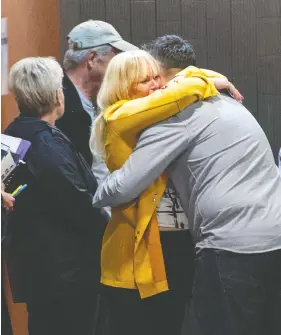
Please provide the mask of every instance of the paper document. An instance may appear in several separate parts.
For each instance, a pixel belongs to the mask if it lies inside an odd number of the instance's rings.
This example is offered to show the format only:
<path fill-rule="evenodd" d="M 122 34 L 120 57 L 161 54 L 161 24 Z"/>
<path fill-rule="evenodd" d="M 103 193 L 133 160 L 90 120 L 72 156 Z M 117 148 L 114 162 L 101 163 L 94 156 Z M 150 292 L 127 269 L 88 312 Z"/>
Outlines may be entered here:
<path fill-rule="evenodd" d="M 8 147 L 12 154 L 16 155 L 16 157 L 13 157 L 17 160 L 15 161 L 21 160 L 23 159 L 25 155 L 31 144 L 29 141 L 24 140 L 20 138 L 10 136 L 3 134 L 1 134 L 1 144 L 2 144 Z"/>

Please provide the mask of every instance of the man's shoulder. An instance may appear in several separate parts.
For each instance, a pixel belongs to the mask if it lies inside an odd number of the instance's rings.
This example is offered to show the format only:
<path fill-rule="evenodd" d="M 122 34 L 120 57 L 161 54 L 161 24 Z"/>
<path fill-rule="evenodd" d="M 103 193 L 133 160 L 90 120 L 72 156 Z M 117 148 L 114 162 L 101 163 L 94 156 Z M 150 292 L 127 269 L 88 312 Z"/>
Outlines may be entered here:
<path fill-rule="evenodd" d="M 252 113 L 249 113 L 244 106 L 230 97 L 224 95 L 221 95 L 204 100 L 198 101 L 180 111 L 175 115 L 167 119 L 153 125 L 142 132 L 147 136 L 155 137 L 160 135 L 171 136 L 176 132 L 179 132 L 190 137 L 195 136 L 209 125 L 213 127 L 220 127 L 222 123 L 225 123 L 228 117 L 227 114 L 231 117 L 236 114 L 238 109 L 240 110 L 240 114 L 244 114 L 245 116 Z M 225 117 L 220 117 L 226 113 Z"/>
<path fill-rule="evenodd" d="M 65 103 L 64 114 L 60 119 L 56 121 L 56 126 L 59 128 L 69 136 L 74 132 L 77 127 L 79 128 L 82 118 L 82 123 L 86 119 L 85 112 L 79 95 L 74 85 L 65 73 L 63 80 L 63 90 L 65 99 Z M 81 124 L 84 126 L 84 123 Z"/>
<path fill-rule="evenodd" d="M 155 136 L 161 134 L 165 134 L 168 136 L 174 132 L 179 131 L 183 133 L 187 133 L 191 134 L 195 131 L 196 132 L 202 126 L 207 124 L 211 124 L 218 119 L 223 110 L 228 111 L 231 109 L 231 112 L 234 113 L 239 109 L 246 114 L 250 114 L 244 106 L 230 97 L 223 94 L 218 96 L 203 100 L 198 101 L 186 107 L 175 115 L 167 119 L 152 125 L 143 131 L 146 135 Z"/>
<path fill-rule="evenodd" d="M 252 114 L 247 110 L 245 106 L 231 97 L 224 94 L 219 95 L 203 100 L 198 101 L 187 107 L 180 112 L 178 114 L 179 119 L 184 122 L 190 124 L 202 124 L 214 121 L 225 122 L 229 119 L 236 118 L 238 114 L 240 118 L 247 118 L 252 117 Z"/>
<path fill-rule="evenodd" d="M 83 106 L 78 92 L 75 86 L 65 72 L 63 80 L 63 89 L 65 100 L 65 114 L 69 114 L 73 111 L 78 112 L 84 112 Z"/>
<path fill-rule="evenodd" d="M 160 136 L 158 135 L 163 134 L 167 134 L 166 136 L 170 135 L 169 134 L 174 132 L 175 130 L 181 132 L 186 132 L 187 130 L 185 126 L 183 121 L 179 118 L 178 114 L 169 118 L 154 124 L 145 129 L 142 133 L 154 135 Z"/>
<path fill-rule="evenodd" d="M 74 85 L 66 73 L 64 71 L 63 84 L 63 88 L 64 92 L 67 92 L 73 90 L 75 91 L 76 90 Z"/>
<path fill-rule="evenodd" d="M 152 125 L 143 132 L 151 132 L 155 131 L 164 132 L 168 132 L 166 133 L 173 132 L 175 128 L 176 129 L 181 130 L 187 132 L 188 130 L 186 126 L 188 120 L 190 120 L 199 109 L 211 109 L 212 107 L 211 103 L 210 102 L 214 102 L 210 100 L 208 104 L 207 100 L 205 101 L 198 101 L 186 107 L 173 116 L 170 117 L 164 120 Z"/>

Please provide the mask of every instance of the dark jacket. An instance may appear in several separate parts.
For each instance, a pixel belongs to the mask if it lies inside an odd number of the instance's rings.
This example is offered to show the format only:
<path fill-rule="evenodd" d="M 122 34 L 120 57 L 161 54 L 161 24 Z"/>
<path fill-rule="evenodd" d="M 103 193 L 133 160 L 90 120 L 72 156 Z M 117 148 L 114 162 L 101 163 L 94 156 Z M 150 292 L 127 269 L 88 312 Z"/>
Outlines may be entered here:
<path fill-rule="evenodd" d="M 4 207 L 4 200 L 1 194 L 1 242 L 3 242 L 5 240 L 7 227 L 8 227 L 8 214 L 5 208 Z"/>
<path fill-rule="evenodd" d="M 79 94 L 77 90 L 71 81 L 65 73 L 63 81 L 64 94 L 65 98 L 65 111 L 63 117 L 56 122 L 56 126 L 65 134 L 69 137 L 69 138 L 75 145 L 78 150 L 84 157 L 91 167 L 92 161 L 92 154 L 89 147 L 89 142 L 91 130 L 91 126 L 92 122 L 90 115 L 84 110 Z"/>
<path fill-rule="evenodd" d="M 101 239 L 106 222 L 100 211 L 92 206 L 92 197 L 97 187 L 96 181 L 88 165 L 69 139 L 59 130 L 46 122 L 32 117 L 17 117 L 6 130 L 7 134 L 29 140 L 32 144 L 25 158 L 26 166 L 17 183 L 29 185 L 16 199 L 14 211 L 10 216 L 5 248 L 11 284 L 15 301 L 35 302 L 62 297 L 69 297 L 82 294 L 87 294 L 91 290 L 95 290 L 99 282 Z"/>

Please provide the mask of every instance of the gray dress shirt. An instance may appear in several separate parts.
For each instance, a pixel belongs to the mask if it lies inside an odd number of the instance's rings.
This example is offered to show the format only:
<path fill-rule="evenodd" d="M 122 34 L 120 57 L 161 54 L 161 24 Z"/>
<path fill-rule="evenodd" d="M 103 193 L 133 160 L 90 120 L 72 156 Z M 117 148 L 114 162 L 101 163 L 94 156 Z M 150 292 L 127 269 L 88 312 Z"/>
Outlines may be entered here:
<path fill-rule="evenodd" d="M 135 199 L 143 191 L 166 169 L 179 196 L 183 207 L 188 216 L 189 228 L 192 234 L 198 250 L 205 248 L 215 248 L 240 253 L 258 253 L 281 249 L 281 177 L 277 167 L 268 141 L 263 131 L 251 113 L 239 103 L 228 97 L 222 95 L 203 102 L 197 102 L 176 115 L 149 128 L 143 132 L 133 153 L 123 167 L 109 176 L 99 187 L 94 198 L 94 206 L 117 206 Z"/>

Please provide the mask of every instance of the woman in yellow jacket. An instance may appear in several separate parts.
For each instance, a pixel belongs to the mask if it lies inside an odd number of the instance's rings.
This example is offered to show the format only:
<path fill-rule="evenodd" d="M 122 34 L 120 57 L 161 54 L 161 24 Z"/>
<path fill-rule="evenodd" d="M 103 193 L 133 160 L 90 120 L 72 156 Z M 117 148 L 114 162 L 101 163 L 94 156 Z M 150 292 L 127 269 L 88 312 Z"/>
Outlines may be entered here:
<path fill-rule="evenodd" d="M 167 281 L 156 213 L 157 206 L 166 188 L 167 179 L 164 174 L 156 180 L 135 202 L 123 207 L 112 208 L 112 217 L 105 231 L 102 248 L 101 265 L 101 283 L 107 287 L 108 296 L 112 298 L 110 304 L 114 305 L 110 323 L 112 327 L 110 334 L 149 334 L 162 335 L 166 334 L 175 335 L 180 334 L 181 323 L 184 313 L 184 305 L 178 306 L 170 306 L 170 300 L 165 297 L 172 293 L 173 287 L 169 290 Z M 163 89 L 159 89 L 159 64 L 145 51 L 122 52 L 113 58 L 109 64 L 98 97 L 98 104 L 102 112 L 95 122 L 90 142 L 90 146 L 94 155 L 104 158 L 111 173 L 121 167 L 131 153 L 135 146 L 140 132 L 147 127 L 162 120 L 170 117 L 197 100 L 208 98 L 218 94 L 214 83 L 223 84 L 226 89 L 229 83 L 225 78 L 217 73 L 206 70 L 201 70 L 192 66 L 182 71 Z M 179 315 L 179 320 L 176 318 L 160 322 L 159 317 L 161 310 L 179 310 L 173 315 Z M 118 321 L 114 316 L 114 312 L 120 310 Z M 130 310 L 135 317 L 128 317 Z M 183 270 L 185 266 L 183 259 L 182 264 Z M 123 313 L 124 319 L 119 319 Z"/>

